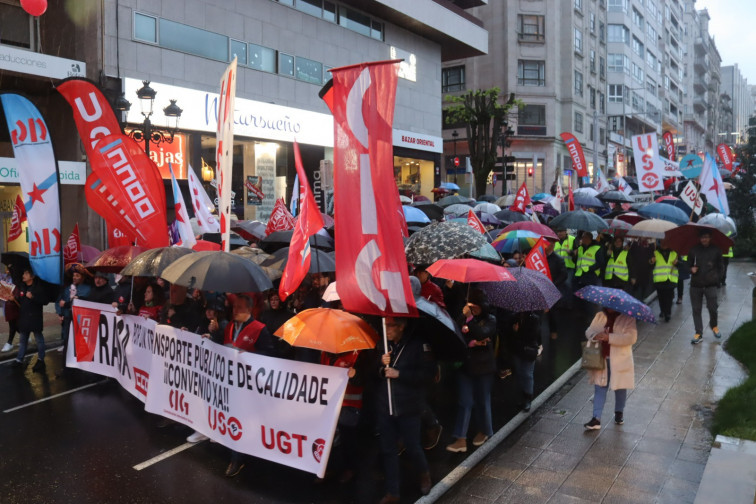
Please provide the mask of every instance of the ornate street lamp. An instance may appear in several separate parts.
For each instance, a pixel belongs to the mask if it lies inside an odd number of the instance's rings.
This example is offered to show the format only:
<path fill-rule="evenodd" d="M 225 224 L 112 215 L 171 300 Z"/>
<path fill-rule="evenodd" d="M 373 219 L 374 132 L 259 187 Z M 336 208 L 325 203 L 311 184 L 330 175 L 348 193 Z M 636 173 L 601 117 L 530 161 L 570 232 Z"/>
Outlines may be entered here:
<path fill-rule="evenodd" d="M 164 114 L 168 120 L 168 130 L 159 129 L 153 126 L 150 120 L 153 110 L 154 101 L 157 93 L 154 89 L 150 87 L 150 81 L 143 81 L 143 86 L 136 93 L 140 103 L 140 107 L 144 120 L 141 126 L 136 128 L 132 128 L 127 134 L 137 142 L 144 142 L 144 150 L 149 157 L 150 151 L 150 142 L 158 145 L 163 142 L 168 143 L 172 143 L 175 135 L 177 133 L 179 120 L 183 111 L 176 103 L 177 100 L 170 99 L 170 104 L 163 109 Z M 121 112 L 130 110 L 131 103 L 122 95 L 116 100 L 115 108 Z"/>

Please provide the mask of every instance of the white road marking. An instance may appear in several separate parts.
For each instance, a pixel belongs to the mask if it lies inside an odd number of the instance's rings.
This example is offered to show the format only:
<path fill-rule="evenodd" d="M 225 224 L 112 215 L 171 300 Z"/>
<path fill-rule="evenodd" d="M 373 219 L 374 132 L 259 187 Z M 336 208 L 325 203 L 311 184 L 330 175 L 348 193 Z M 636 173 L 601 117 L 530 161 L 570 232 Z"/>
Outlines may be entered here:
<path fill-rule="evenodd" d="M 92 387 L 98 385 L 107 381 L 108 379 L 89 384 L 70 390 L 41 399 L 22 405 L 12 408 L 3 411 L 3 413 L 8 413 L 37 404 L 59 397 Z"/>
<path fill-rule="evenodd" d="M 133 469 L 140 471 L 148 467 L 168 458 L 181 452 L 200 443 L 190 443 L 188 442 L 175 448 L 165 452 L 159 455 L 137 465 L 133 466 Z"/>

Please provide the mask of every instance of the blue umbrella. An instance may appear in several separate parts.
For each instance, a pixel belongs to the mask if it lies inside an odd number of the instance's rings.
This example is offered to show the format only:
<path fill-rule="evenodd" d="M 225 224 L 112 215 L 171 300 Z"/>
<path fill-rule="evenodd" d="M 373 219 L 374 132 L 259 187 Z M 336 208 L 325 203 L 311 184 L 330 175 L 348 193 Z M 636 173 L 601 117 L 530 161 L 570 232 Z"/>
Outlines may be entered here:
<path fill-rule="evenodd" d="M 484 282 L 477 285 L 487 294 L 490 304 L 514 312 L 537 311 L 550 309 L 560 298 L 561 294 L 548 277 L 542 273 L 522 267 L 516 267 L 508 269 L 517 282 Z"/>
<path fill-rule="evenodd" d="M 577 193 L 573 196 L 575 206 L 584 207 L 600 208 L 604 208 L 605 204 L 600 200 L 596 197 L 585 193 Z"/>
<path fill-rule="evenodd" d="M 402 207 L 404 214 L 406 222 L 429 223 L 431 222 L 428 216 L 422 211 L 415 207 L 404 205 Z"/>
<path fill-rule="evenodd" d="M 678 199 L 673 200 L 663 200 L 658 202 L 664 204 L 671 205 L 681 210 L 686 213 L 686 216 L 690 214 L 692 210 L 686 203 Z"/>
<path fill-rule="evenodd" d="M 587 301 L 609 308 L 632 317 L 638 320 L 644 321 L 652 323 L 656 323 L 655 317 L 651 309 L 644 303 L 620 289 L 609 288 L 590 285 L 582 288 L 574 293 L 576 296 Z"/>
<path fill-rule="evenodd" d="M 639 214 L 645 217 L 665 220 L 680 225 L 686 224 L 689 220 L 689 214 L 673 205 L 661 203 L 653 203 L 643 207 L 638 210 Z"/>
<path fill-rule="evenodd" d="M 460 188 L 457 184 L 450 182 L 441 182 L 440 187 L 440 188 L 448 190 L 456 190 L 456 191 L 460 190 Z"/>
<path fill-rule="evenodd" d="M 533 196 L 532 196 L 531 200 L 534 201 L 548 200 L 553 197 L 550 194 L 541 192 L 543 193 L 538 193 Z"/>

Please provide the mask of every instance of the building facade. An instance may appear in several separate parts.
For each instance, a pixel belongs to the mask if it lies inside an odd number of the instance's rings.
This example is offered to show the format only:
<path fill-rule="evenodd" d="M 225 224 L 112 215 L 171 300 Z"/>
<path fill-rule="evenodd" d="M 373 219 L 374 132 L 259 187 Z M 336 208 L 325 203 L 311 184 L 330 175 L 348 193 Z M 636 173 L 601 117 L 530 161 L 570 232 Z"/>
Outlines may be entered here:
<path fill-rule="evenodd" d="M 737 64 L 721 67 L 721 102 L 730 105 L 726 113 L 721 113 L 718 131 L 720 141 L 730 145 L 743 144 L 747 141 L 748 120 L 754 114 L 754 101 L 747 80 L 743 77 Z"/>

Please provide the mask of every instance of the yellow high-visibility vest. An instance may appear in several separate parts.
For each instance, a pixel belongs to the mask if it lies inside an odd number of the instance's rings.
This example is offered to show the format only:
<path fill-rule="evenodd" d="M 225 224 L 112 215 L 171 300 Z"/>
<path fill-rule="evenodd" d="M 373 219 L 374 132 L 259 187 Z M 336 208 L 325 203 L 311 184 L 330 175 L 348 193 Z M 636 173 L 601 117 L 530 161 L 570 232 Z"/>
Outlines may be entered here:
<path fill-rule="evenodd" d="M 733 257 L 733 249 L 731 246 L 726 254 L 723 254 L 723 258 L 724 257 L 730 258 Z"/>
<path fill-rule="evenodd" d="M 604 280 L 610 280 L 614 276 L 624 281 L 629 281 L 629 271 L 627 261 L 628 252 L 626 250 L 622 250 L 617 256 L 617 258 L 610 257 L 607 264 L 604 276 Z"/>
<path fill-rule="evenodd" d="M 586 250 L 584 250 L 582 245 L 578 248 L 578 252 L 576 268 L 575 277 L 581 277 L 584 273 L 588 273 L 596 264 L 596 255 L 600 249 L 600 245 L 592 245 Z M 597 276 L 600 274 L 600 269 L 593 270 Z"/>
<path fill-rule="evenodd" d="M 657 250 L 655 253 L 656 262 L 653 271 L 653 283 L 659 283 L 669 281 L 673 283 L 678 283 L 678 268 L 673 265 L 674 262 L 677 257 L 677 253 L 673 251 L 670 252 L 668 260 L 666 262 L 661 253 Z"/>
<path fill-rule="evenodd" d="M 575 263 L 571 257 L 570 252 L 573 248 L 575 237 L 571 235 L 568 235 L 563 244 L 562 242 L 557 242 L 554 247 L 555 252 L 562 258 L 566 267 L 571 269 L 575 269 Z"/>

